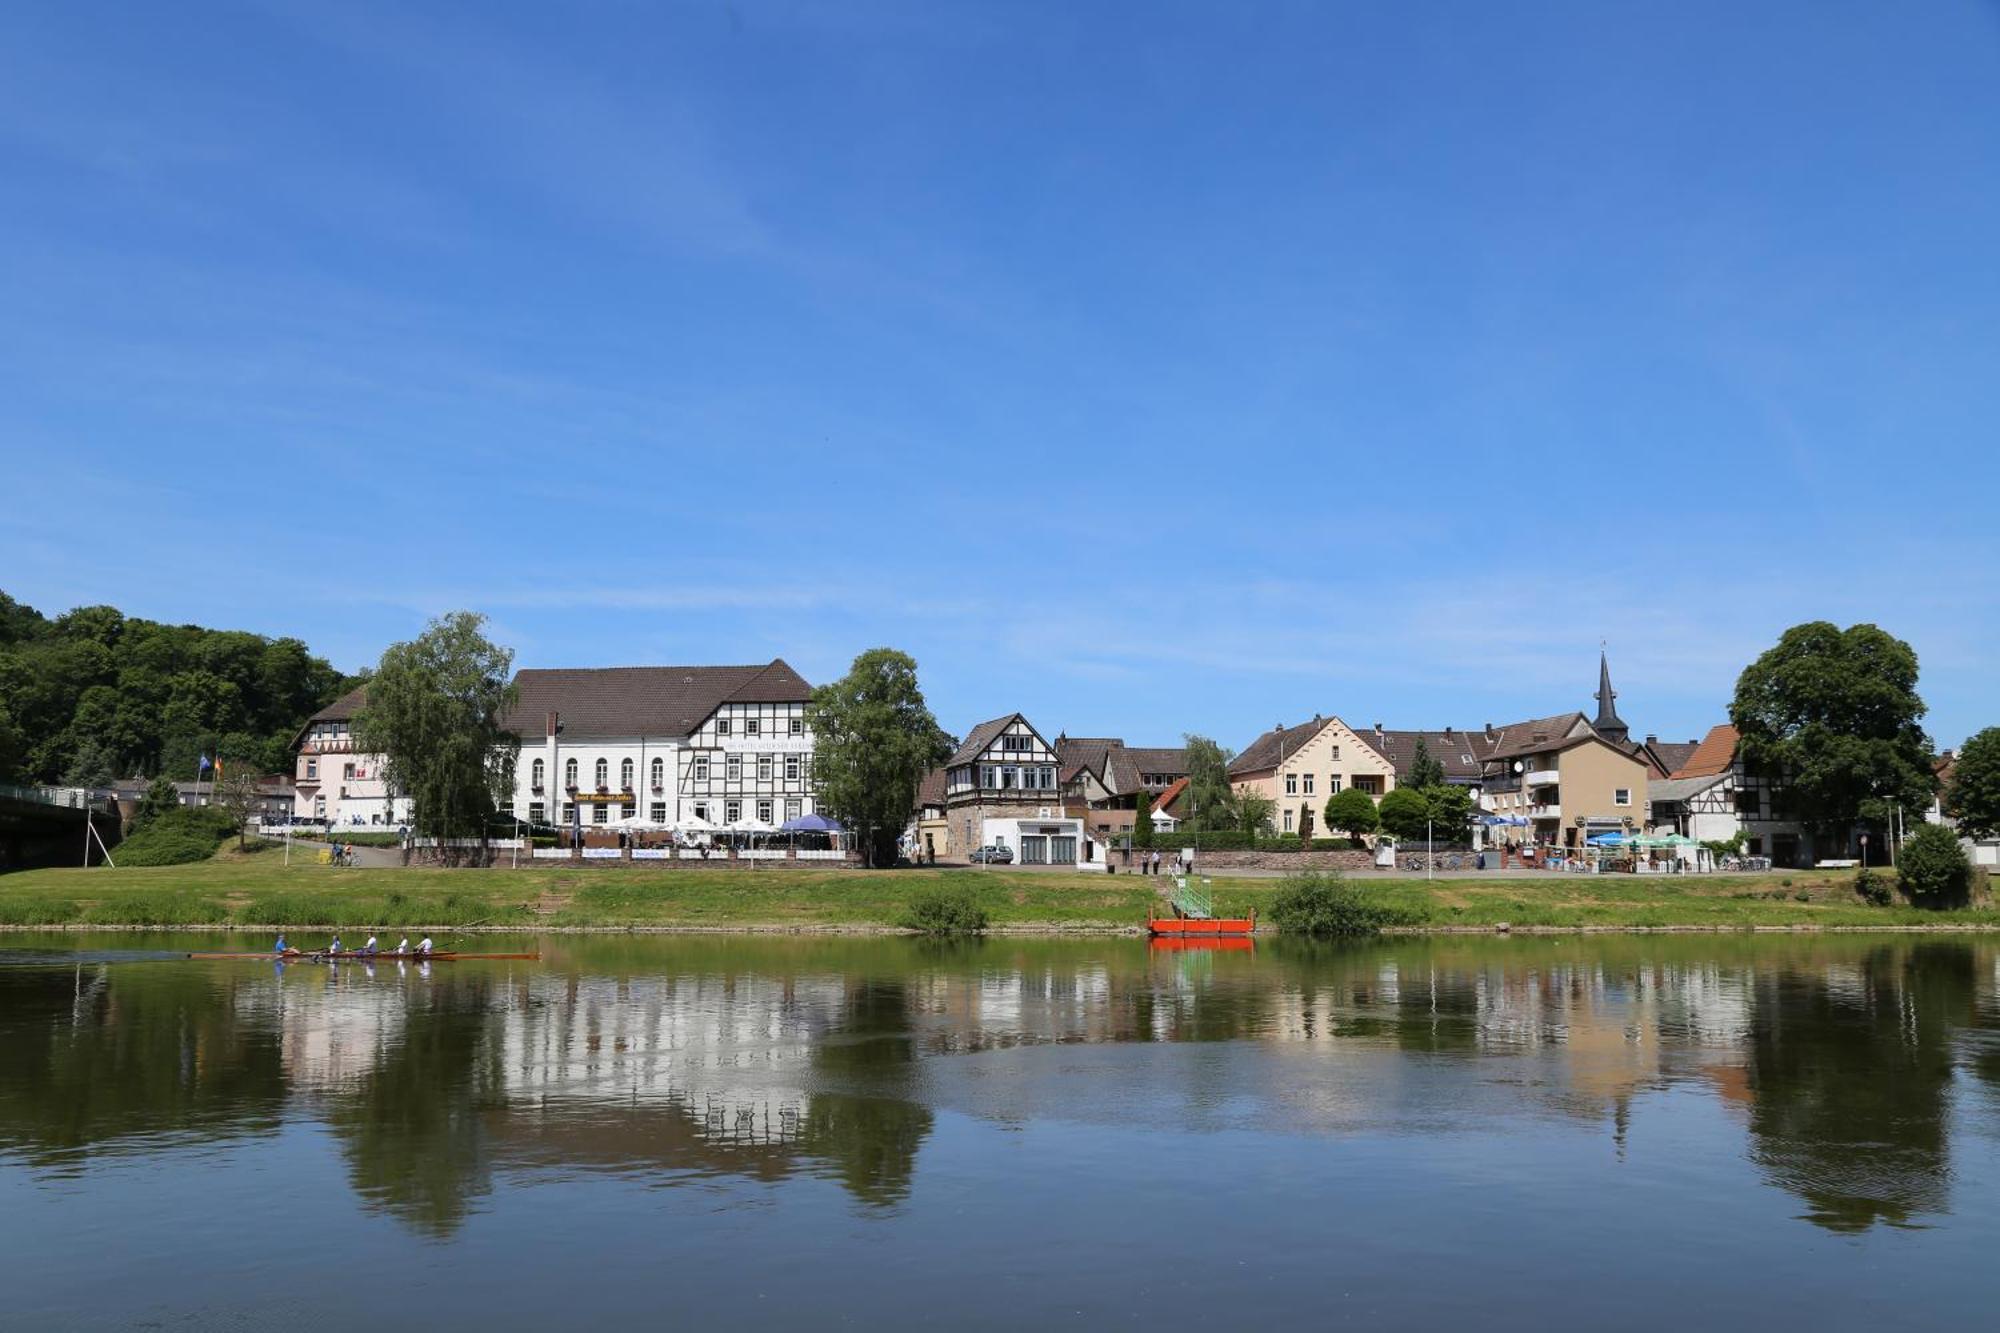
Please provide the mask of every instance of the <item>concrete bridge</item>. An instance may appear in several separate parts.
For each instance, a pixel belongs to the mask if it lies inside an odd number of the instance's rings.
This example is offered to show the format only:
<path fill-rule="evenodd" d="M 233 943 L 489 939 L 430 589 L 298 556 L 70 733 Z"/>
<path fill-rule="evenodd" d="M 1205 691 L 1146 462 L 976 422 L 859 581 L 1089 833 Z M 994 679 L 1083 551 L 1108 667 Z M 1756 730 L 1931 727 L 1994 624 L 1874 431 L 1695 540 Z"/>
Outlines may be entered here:
<path fill-rule="evenodd" d="M 82 789 L 0 784 L 0 871 L 34 867 L 97 864 L 104 862 L 103 846 L 115 847 L 120 837 L 121 819 L 115 804 L 107 797 Z M 96 838 L 87 831 L 94 827 Z"/>

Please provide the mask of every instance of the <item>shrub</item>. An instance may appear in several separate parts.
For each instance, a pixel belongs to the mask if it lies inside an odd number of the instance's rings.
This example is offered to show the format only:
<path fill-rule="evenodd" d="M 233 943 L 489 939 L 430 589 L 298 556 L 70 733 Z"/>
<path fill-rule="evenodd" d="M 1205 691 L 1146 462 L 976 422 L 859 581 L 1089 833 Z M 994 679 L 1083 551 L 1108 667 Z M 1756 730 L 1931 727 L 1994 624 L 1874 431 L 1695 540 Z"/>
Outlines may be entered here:
<path fill-rule="evenodd" d="M 210 807 L 189 808 L 179 807 L 160 813 L 145 827 L 114 849 L 114 859 L 119 866 L 154 866 L 184 864 L 208 860 L 224 840 L 236 831 L 234 821 L 226 811 Z"/>
<path fill-rule="evenodd" d="M 1374 832 L 1381 824 L 1374 801 L 1367 792 L 1355 787 L 1348 787 L 1329 798 L 1323 810 L 1326 826 L 1348 833 L 1354 845 L 1360 845 L 1362 835 Z"/>
<path fill-rule="evenodd" d="M 1337 872 L 1290 875 L 1271 902 L 1270 919 L 1285 933 L 1321 936 L 1343 935 L 1350 936 L 1378 934 L 1383 927 L 1414 924 L 1416 914 L 1384 900 L 1379 893 L 1356 887 Z"/>
<path fill-rule="evenodd" d="M 1890 906 L 1893 896 L 1892 881 L 1888 875 L 1871 868 L 1864 868 L 1858 871 L 1854 883 L 1855 892 L 1865 901 L 1876 906 Z"/>
<path fill-rule="evenodd" d="M 1972 878 L 1972 867 L 1953 830 L 1941 825 L 1926 823 L 1904 843 L 1898 859 L 1898 877 L 1903 894 L 1917 906 L 1937 909 L 1963 906 L 1968 901 Z"/>
<path fill-rule="evenodd" d="M 982 933 L 988 925 L 988 915 L 968 888 L 939 886 L 924 889 L 913 896 L 901 924 L 909 929 L 934 936 Z"/>

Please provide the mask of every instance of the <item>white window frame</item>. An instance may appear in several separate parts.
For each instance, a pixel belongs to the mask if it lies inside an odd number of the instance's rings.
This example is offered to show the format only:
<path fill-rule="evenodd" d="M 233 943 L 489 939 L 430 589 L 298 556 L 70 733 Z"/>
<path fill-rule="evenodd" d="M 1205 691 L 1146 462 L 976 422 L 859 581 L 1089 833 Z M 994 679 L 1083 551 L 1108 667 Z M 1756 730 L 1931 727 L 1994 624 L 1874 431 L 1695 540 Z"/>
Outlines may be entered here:
<path fill-rule="evenodd" d="M 597 802 L 592 804 L 592 817 L 591 822 L 595 824 L 607 824 L 609 820 L 609 804 L 604 802 Z"/>
<path fill-rule="evenodd" d="M 795 754 L 786 756 L 784 775 L 786 781 L 798 781 L 801 776 L 801 757 Z"/>
<path fill-rule="evenodd" d="M 1630 807 L 1632 803 L 1632 788 L 1614 788 L 1614 806 L 1623 807 Z"/>
<path fill-rule="evenodd" d="M 773 775 L 773 756 L 766 754 L 758 755 L 756 772 L 758 782 L 769 782 Z"/>
<path fill-rule="evenodd" d="M 710 780 L 709 759 L 708 755 L 697 755 L 693 761 L 693 780 L 704 784 Z"/>
<path fill-rule="evenodd" d="M 626 791 L 634 790 L 635 764 L 632 758 L 627 757 L 621 760 L 620 769 L 620 791 Z"/>
<path fill-rule="evenodd" d="M 649 812 L 649 821 L 655 823 L 665 823 L 667 803 L 663 800 L 655 800 L 650 803 Z"/>
<path fill-rule="evenodd" d="M 594 762 L 593 770 L 595 787 L 599 790 L 607 790 L 609 783 L 609 762 L 607 758 L 601 757 Z"/>
<path fill-rule="evenodd" d="M 786 818 L 788 822 L 801 817 L 802 805 L 800 798 L 788 798 L 785 803 Z"/>
<path fill-rule="evenodd" d="M 761 720 L 757 717 L 753 716 L 745 719 L 745 730 L 744 734 L 748 737 L 758 737 L 761 733 Z"/>
<path fill-rule="evenodd" d="M 725 781 L 738 782 L 742 780 L 742 763 L 741 754 L 731 753 L 725 756 Z"/>
<path fill-rule="evenodd" d="M 802 717 L 793 716 L 789 720 L 789 734 L 796 736 L 804 734 L 804 723 Z"/>
<path fill-rule="evenodd" d="M 650 770 L 650 784 L 653 790 L 661 790 L 664 786 L 665 769 L 664 758 L 656 757 L 651 761 Z"/>
<path fill-rule="evenodd" d="M 715 732 L 717 736 L 729 736 L 731 732 L 731 720 L 726 717 L 718 717 L 715 723 Z"/>
<path fill-rule="evenodd" d="M 1285 795 L 1294 795 L 1298 794 L 1297 780 L 1297 773 L 1287 773 L 1285 776 Z"/>
<path fill-rule="evenodd" d="M 769 824 L 774 822 L 773 818 L 775 807 L 773 801 L 769 798 L 763 798 L 756 801 L 757 821 Z"/>
<path fill-rule="evenodd" d="M 578 760 L 573 757 L 565 761 L 565 789 L 572 790 L 577 789 L 579 777 L 579 767 Z"/>
<path fill-rule="evenodd" d="M 1303 795 L 1315 795 L 1315 774 L 1308 772 L 1303 775 Z"/>
<path fill-rule="evenodd" d="M 724 801 L 724 823 L 729 826 L 740 822 L 742 805 L 740 799 L 730 799 Z"/>
<path fill-rule="evenodd" d="M 531 789 L 538 791 L 543 790 L 545 775 L 545 761 L 538 757 L 531 763 Z"/>

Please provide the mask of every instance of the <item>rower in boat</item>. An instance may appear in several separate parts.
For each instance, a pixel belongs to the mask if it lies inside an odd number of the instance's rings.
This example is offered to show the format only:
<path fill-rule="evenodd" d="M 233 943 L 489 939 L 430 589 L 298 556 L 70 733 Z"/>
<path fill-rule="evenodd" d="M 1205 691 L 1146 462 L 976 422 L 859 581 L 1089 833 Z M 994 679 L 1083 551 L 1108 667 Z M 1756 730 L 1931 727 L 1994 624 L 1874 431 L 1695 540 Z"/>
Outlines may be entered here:
<path fill-rule="evenodd" d="M 371 957 L 379 952 L 378 947 L 377 937 L 371 934 L 365 943 L 357 952 L 361 955 Z"/>
<path fill-rule="evenodd" d="M 399 941 L 395 951 L 398 956 L 407 956 L 410 952 L 410 944 L 406 936 Z"/>
<path fill-rule="evenodd" d="M 327 951 L 328 956 L 337 957 L 342 953 L 341 939 L 336 932 Z"/>
<path fill-rule="evenodd" d="M 432 953 L 433 947 L 431 937 L 425 936 L 420 941 L 417 947 L 417 956 L 426 958 Z"/>
<path fill-rule="evenodd" d="M 290 948 L 282 932 L 281 932 L 276 939 L 274 947 L 274 952 L 278 955 L 284 955 L 292 951 Z"/>

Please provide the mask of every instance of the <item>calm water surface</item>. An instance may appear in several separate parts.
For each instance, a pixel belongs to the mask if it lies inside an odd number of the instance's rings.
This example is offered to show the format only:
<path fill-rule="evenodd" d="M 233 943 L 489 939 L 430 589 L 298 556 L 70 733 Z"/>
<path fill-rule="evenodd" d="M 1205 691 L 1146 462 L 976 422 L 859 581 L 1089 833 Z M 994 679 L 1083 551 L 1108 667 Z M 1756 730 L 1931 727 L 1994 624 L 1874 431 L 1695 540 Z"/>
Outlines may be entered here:
<path fill-rule="evenodd" d="M 1987 1325 L 2000 1285 L 2000 954 L 1992 943 L 1846 937 L 1429 941 L 1160 953 L 1132 940 L 934 946 L 905 940 L 567 938 L 542 941 L 543 961 L 370 968 L 174 961 L 162 955 L 230 943 L 214 936 L 0 937 L 0 1324 L 17 1328 L 347 1326 L 367 1307 L 414 1299 L 436 1327 L 589 1326 L 616 1318 L 729 1326 L 1242 1327 L 1263 1323 L 1493 1328 Z"/>

